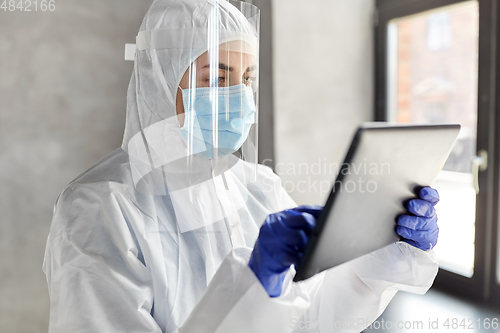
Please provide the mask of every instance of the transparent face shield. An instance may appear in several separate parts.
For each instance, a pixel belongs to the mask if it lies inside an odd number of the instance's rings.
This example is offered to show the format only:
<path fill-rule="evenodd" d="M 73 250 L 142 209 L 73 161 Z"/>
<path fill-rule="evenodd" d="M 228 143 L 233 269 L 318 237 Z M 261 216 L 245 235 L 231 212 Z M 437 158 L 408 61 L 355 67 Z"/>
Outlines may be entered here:
<path fill-rule="evenodd" d="M 260 10 L 252 4 L 237 1 L 214 0 L 204 2 L 195 9 L 191 16 L 193 22 L 183 22 L 184 28 L 161 27 L 157 29 L 141 31 L 137 38 L 136 66 L 140 63 L 141 51 L 145 51 L 151 61 L 152 71 L 159 74 L 158 79 L 172 105 L 171 115 L 167 117 L 161 114 L 161 109 L 151 116 L 165 120 L 146 126 L 149 119 L 141 119 L 142 137 L 147 146 L 140 160 L 152 165 L 151 172 L 142 172 L 136 185 L 150 191 L 154 183 L 154 194 L 181 189 L 201 183 L 239 165 L 239 169 L 244 171 L 245 183 L 255 182 L 258 160 L 259 42 Z M 139 104 L 146 80 L 141 78 L 141 69 L 136 68 L 136 78 Z M 129 145 L 129 155 L 133 156 L 137 145 L 132 139 Z M 166 180 L 168 190 L 161 189 L 161 179 Z M 153 109 L 157 107 L 150 101 L 146 108 Z"/>
<path fill-rule="evenodd" d="M 200 158 L 217 159 L 231 154 L 235 154 L 246 161 L 256 162 L 256 145 L 258 73 L 256 46 L 246 41 L 232 41 L 221 44 L 216 40 L 214 46 L 200 56 L 189 66 L 180 82 L 177 98 L 177 114 L 181 128 L 179 132 L 187 150 L 187 155 L 193 155 Z"/>
<path fill-rule="evenodd" d="M 237 1 L 229 1 L 244 17 L 240 17 L 240 31 L 228 30 L 222 23 L 221 16 L 227 15 L 223 6 L 214 9 L 208 17 L 205 46 L 202 55 L 199 47 L 190 47 L 190 58 L 195 59 L 186 70 L 179 83 L 176 101 L 176 111 L 180 125 L 179 134 L 184 142 L 187 156 L 203 159 L 210 159 L 215 164 L 232 160 L 227 155 L 232 155 L 242 160 L 255 164 L 257 163 L 258 77 L 258 47 L 259 11 L 255 6 Z M 192 36 L 195 41 L 200 36 Z"/>

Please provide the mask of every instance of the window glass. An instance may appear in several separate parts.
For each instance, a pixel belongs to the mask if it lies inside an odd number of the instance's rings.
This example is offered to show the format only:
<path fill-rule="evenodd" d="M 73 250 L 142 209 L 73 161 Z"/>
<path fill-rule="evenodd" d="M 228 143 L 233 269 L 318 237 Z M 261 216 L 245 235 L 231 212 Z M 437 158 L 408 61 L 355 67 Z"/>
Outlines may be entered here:
<path fill-rule="evenodd" d="M 470 277 L 473 273 L 474 263 L 474 233 L 476 194 L 473 185 L 471 162 L 476 153 L 479 19 L 479 10 L 477 1 L 469 1 L 461 4 L 446 7 L 391 21 L 388 27 L 388 120 L 401 123 L 424 123 L 435 124 L 458 123 L 463 126 L 456 144 L 435 186 L 440 192 L 442 199 L 437 208 L 439 217 L 440 237 L 436 250 L 442 268 Z"/>

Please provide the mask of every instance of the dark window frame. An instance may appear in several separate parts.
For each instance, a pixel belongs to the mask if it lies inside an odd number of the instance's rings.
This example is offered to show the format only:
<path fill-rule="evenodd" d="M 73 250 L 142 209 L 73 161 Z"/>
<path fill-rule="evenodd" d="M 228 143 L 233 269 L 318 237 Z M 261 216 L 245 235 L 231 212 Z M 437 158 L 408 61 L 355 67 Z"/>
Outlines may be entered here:
<path fill-rule="evenodd" d="M 500 15 L 500 7 L 499 0 L 478 0 L 480 21 L 479 32 L 478 128 L 477 145 L 477 151 L 484 150 L 488 151 L 488 170 L 479 173 L 479 182 L 481 190 L 476 198 L 475 261 L 474 274 L 471 279 L 445 270 L 440 269 L 434 285 L 439 288 L 455 294 L 478 300 L 495 302 L 500 305 L 500 286 L 497 281 L 496 274 L 497 266 L 499 189 L 500 179 L 499 175 L 500 117 L 495 117 L 500 109 L 500 99 L 495 98 L 500 95 L 500 69 L 497 65 L 499 59 L 500 29 L 498 22 Z M 375 57 L 376 61 L 375 78 L 375 121 L 386 121 L 387 95 L 387 26 L 389 21 L 398 18 L 416 14 L 441 7 L 465 2 L 471 0 L 376 0 Z"/>

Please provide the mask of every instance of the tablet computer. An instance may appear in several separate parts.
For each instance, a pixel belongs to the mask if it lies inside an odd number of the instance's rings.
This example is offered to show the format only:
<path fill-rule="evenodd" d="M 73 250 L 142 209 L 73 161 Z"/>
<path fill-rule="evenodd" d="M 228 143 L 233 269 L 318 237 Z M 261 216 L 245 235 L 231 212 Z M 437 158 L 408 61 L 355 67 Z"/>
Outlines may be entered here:
<path fill-rule="evenodd" d="M 416 190 L 424 186 L 432 186 L 452 150 L 460 129 L 460 125 L 390 125 L 386 123 L 365 123 L 357 130 L 343 164 L 339 168 L 338 174 L 324 209 L 311 236 L 303 258 L 297 269 L 294 281 L 304 280 L 320 272 L 351 260 L 386 246 L 401 239 L 396 232 L 396 220 L 399 215 L 405 213 L 403 202 L 416 196 Z"/>

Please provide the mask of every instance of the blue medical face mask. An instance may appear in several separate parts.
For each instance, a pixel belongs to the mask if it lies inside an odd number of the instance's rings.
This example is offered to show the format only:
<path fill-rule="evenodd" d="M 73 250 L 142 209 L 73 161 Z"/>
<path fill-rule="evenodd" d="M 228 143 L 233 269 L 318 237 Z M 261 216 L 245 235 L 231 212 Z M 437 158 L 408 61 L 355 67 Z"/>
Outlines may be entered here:
<path fill-rule="evenodd" d="M 200 154 L 209 158 L 219 157 L 233 153 L 239 150 L 248 137 L 251 127 L 255 122 L 256 106 L 254 100 L 252 88 L 242 84 L 228 87 L 211 88 L 181 89 L 185 110 L 185 117 L 184 124 L 179 130 L 180 136 L 192 154 Z"/>

